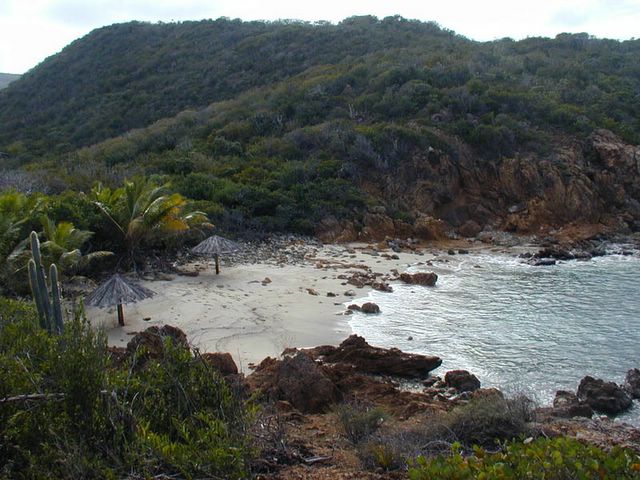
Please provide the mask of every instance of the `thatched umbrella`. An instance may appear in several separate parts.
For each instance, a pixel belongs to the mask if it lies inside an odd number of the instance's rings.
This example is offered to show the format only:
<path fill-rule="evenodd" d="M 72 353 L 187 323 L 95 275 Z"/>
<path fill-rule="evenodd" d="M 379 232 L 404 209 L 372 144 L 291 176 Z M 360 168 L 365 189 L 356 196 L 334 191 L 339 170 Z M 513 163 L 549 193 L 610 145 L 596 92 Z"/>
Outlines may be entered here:
<path fill-rule="evenodd" d="M 153 296 L 156 293 L 142 286 L 129 283 L 118 274 L 115 274 L 85 298 L 85 304 L 102 308 L 117 305 L 118 317 L 118 322 L 123 327 L 124 323 L 123 304 L 134 303 Z"/>
<path fill-rule="evenodd" d="M 216 235 L 214 235 L 204 240 L 196 246 L 191 249 L 191 252 L 195 254 L 206 255 L 212 255 L 215 260 L 216 274 L 219 274 L 219 254 L 232 253 L 241 250 L 241 245 L 235 242 Z"/>

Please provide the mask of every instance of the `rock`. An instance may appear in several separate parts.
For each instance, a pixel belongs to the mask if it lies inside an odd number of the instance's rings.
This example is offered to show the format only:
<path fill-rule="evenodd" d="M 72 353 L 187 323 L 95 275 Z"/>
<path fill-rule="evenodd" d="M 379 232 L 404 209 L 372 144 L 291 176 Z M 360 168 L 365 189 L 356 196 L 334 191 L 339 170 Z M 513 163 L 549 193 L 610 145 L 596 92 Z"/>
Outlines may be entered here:
<path fill-rule="evenodd" d="M 420 239 L 427 240 L 442 240 L 446 238 L 446 225 L 444 221 L 430 216 L 421 215 L 415 221 L 413 227 L 415 235 Z"/>
<path fill-rule="evenodd" d="M 337 295 L 335 293 L 331 292 L 327 292 L 326 296 L 329 297 L 336 297 Z"/>
<path fill-rule="evenodd" d="M 421 285 L 426 286 L 433 286 L 436 284 L 438 277 L 436 273 L 430 272 L 420 272 L 415 274 L 405 273 L 400 274 L 400 280 L 404 282 L 404 283 Z"/>
<path fill-rule="evenodd" d="M 393 292 L 393 288 L 387 283 L 383 282 L 373 282 L 371 286 L 374 290 L 386 292 Z"/>
<path fill-rule="evenodd" d="M 230 353 L 213 352 L 215 353 L 206 353 L 202 354 L 202 358 L 206 361 L 216 370 L 223 376 L 233 375 L 238 374 L 238 370 L 237 366 Z"/>
<path fill-rule="evenodd" d="M 552 259 L 542 259 L 538 260 L 535 260 L 529 263 L 533 266 L 552 266 L 557 264 L 556 260 Z"/>
<path fill-rule="evenodd" d="M 309 294 L 314 296 L 318 296 L 319 294 L 315 289 L 311 288 L 308 288 L 306 289 Z"/>
<path fill-rule="evenodd" d="M 372 302 L 367 302 L 362 305 L 361 310 L 363 313 L 368 314 L 375 314 L 380 313 L 380 309 L 378 305 Z"/>
<path fill-rule="evenodd" d="M 469 254 L 469 250 L 465 249 L 459 249 L 458 252 L 458 254 L 462 254 L 464 255 Z"/>
<path fill-rule="evenodd" d="M 352 297 L 356 296 L 356 292 L 352 290 L 348 290 L 344 292 L 344 296 Z"/>
<path fill-rule="evenodd" d="M 632 403 L 632 399 L 623 389 L 613 382 L 606 382 L 600 379 L 596 379 L 590 376 L 585 376 L 581 381 L 578 388 L 577 395 L 578 399 L 583 402 L 588 404 L 594 411 L 615 415 L 620 413 L 631 407 Z"/>
<path fill-rule="evenodd" d="M 406 353 L 395 348 L 387 349 L 370 346 L 363 337 L 356 335 L 351 335 L 337 347 L 330 346 L 318 347 L 307 352 L 315 358 L 320 358 L 326 363 L 343 363 L 352 365 L 358 372 L 382 375 L 389 375 L 409 378 L 424 379 L 428 377 L 429 372 L 440 366 L 441 362 L 440 357 Z"/>
<path fill-rule="evenodd" d="M 624 387 L 626 391 L 632 398 L 636 399 L 640 399 L 640 369 L 635 368 L 628 371 L 625 378 Z"/>
<path fill-rule="evenodd" d="M 554 398 L 552 411 L 550 412 L 552 416 L 564 418 L 581 417 L 591 418 L 593 414 L 593 409 L 586 403 L 582 402 L 578 399 L 577 395 L 572 392 L 562 390 L 558 390 Z"/>
<path fill-rule="evenodd" d="M 452 371 L 446 372 L 444 380 L 446 386 L 454 388 L 460 392 L 471 392 L 477 390 L 482 386 L 479 380 L 476 376 L 465 370 L 454 370 Z"/>
<path fill-rule="evenodd" d="M 364 215 L 363 220 L 363 224 L 364 226 L 361 232 L 360 239 L 363 240 L 382 240 L 388 237 L 395 237 L 395 226 L 393 220 L 389 216 L 384 213 L 373 213 L 369 212 Z"/>
<path fill-rule="evenodd" d="M 128 355 L 132 355 L 144 348 L 146 352 L 144 356 L 145 359 L 152 358 L 163 358 L 165 350 L 164 345 L 165 338 L 171 339 L 176 346 L 180 346 L 189 349 L 189 346 L 186 334 L 178 328 L 168 325 L 161 326 L 163 327 L 152 326 L 141 332 L 136 333 L 134 337 L 128 342 L 126 349 Z"/>
<path fill-rule="evenodd" d="M 351 311 L 362 311 L 362 309 L 359 305 L 355 304 L 352 304 L 348 306 L 347 309 Z"/>
<path fill-rule="evenodd" d="M 452 256 L 456 254 L 455 250 L 451 249 L 450 249 L 447 251 L 448 255 L 452 255 Z"/>
<path fill-rule="evenodd" d="M 482 231 L 482 227 L 476 222 L 472 220 L 469 220 L 463 224 L 458 230 L 459 234 L 463 236 L 468 238 L 475 237 Z"/>
<path fill-rule="evenodd" d="M 326 411 L 329 407 L 339 401 L 341 396 L 335 385 L 331 381 L 322 371 L 315 362 L 307 353 L 300 351 L 292 357 L 286 357 L 277 365 L 275 373 L 275 379 L 272 391 L 278 400 L 283 400 L 288 402 L 303 413 L 318 413 Z"/>

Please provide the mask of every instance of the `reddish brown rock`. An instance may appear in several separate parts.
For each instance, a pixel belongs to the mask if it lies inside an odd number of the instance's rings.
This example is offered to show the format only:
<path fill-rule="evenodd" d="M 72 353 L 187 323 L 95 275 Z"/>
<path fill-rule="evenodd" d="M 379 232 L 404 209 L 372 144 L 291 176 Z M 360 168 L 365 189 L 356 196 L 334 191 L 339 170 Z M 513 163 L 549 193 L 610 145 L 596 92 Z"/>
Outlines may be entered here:
<path fill-rule="evenodd" d="M 372 302 L 365 302 L 361 307 L 361 311 L 366 314 L 375 314 L 380 313 L 380 309 L 378 305 Z"/>
<path fill-rule="evenodd" d="M 230 353 L 214 352 L 216 353 L 204 353 L 202 356 L 205 361 L 206 361 L 216 370 L 223 376 L 233 375 L 238 374 L 238 370 L 237 366 Z"/>
<path fill-rule="evenodd" d="M 387 349 L 371 346 L 361 336 L 351 335 L 337 347 L 325 346 L 308 350 L 309 354 L 314 358 L 320 359 L 327 363 L 342 363 L 352 365 L 357 372 L 421 379 L 427 378 L 429 373 L 441 365 L 440 357 L 406 353 L 395 348 Z"/>
<path fill-rule="evenodd" d="M 476 376 L 465 370 L 454 370 L 446 372 L 444 380 L 446 386 L 449 387 L 454 388 L 460 392 L 471 392 L 477 390 L 482 386 L 479 380 Z"/>
<path fill-rule="evenodd" d="M 632 398 L 636 399 L 640 399 L 640 369 L 635 368 L 628 371 L 626 375 L 624 384 L 624 388 L 629 394 Z"/>
<path fill-rule="evenodd" d="M 577 395 L 579 400 L 589 405 L 595 411 L 613 415 L 621 413 L 631 407 L 632 403 L 632 399 L 623 389 L 613 382 L 606 382 L 600 379 L 596 379 L 590 376 L 586 376 L 581 381 L 578 388 Z"/>
<path fill-rule="evenodd" d="M 387 215 L 383 213 L 366 213 L 363 218 L 363 224 L 364 226 L 361 232 L 360 239 L 363 240 L 383 240 L 387 237 L 395 237 L 395 228 L 394 221 Z"/>
<path fill-rule="evenodd" d="M 168 338 L 176 345 L 189 349 L 188 341 L 185 333 L 178 328 L 168 325 L 161 326 L 163 327 L 153 326 L 148 328 L 142 332 L 137 333 L 127 344 L 127 353 L 131 355 L 143 348 L 145 349 L 147 358 L 162 358 L 165 352 L 164 341 Z"/>
<path fill-rule="evenodd" d="M 303 413 L 316 413 L 325 411 L 332 405 L 341 399 L 340 393 L 333 383 L 306 352 L 300 351 L 294 355 L 286 358 L 275 364 L 273 374 L 267 383 L 260 386 L 261 390 L 271 396 L 276 400 L 283 400 L 288 402 Z"/>
<path fill-rule="evenodd" d="M 468 238 L 477 236 L 481 232 L 482 228 L 478 223 L 472 220 L 467 220 L 458 230 L 459 234 L 463 236 Z"/>
<path fill-rule="evenodd" d="M 404 282 L 404 283 L 421 285 L 426 286 L 433 286 L 436 284 L 438 277 L 436 273 L 430 272 L 420 272 L 415 274 L 405 273 L 400 274 L 400 280 Z"/>
<path fill-rule="evenodd" d="M 422 215 L 415 220 L 413 227 L 414 232 L 417 237 L 424 240 L 442 240 L 446 238 L 446 224 L 441 220 L 430 216 Z"/>

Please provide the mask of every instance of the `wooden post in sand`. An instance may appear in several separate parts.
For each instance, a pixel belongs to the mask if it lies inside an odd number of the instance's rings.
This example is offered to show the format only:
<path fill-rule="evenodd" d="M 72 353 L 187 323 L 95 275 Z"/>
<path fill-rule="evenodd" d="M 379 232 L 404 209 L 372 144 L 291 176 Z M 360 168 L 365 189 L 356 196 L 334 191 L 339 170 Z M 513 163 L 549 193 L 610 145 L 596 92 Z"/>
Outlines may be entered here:
<path fill-rule="evenodd" d="M 216 275 L 220 274 L 219 273 L 219 254 L 215 253 L 217 254 L 214 254 L 215 265 Z"/>
<path fill-rule="evenodd" d="M 124 326 L 124 319 L 123 306 L 121 303 L 117 305 L 118 321 L 118 322 L 120 326 Z"/>

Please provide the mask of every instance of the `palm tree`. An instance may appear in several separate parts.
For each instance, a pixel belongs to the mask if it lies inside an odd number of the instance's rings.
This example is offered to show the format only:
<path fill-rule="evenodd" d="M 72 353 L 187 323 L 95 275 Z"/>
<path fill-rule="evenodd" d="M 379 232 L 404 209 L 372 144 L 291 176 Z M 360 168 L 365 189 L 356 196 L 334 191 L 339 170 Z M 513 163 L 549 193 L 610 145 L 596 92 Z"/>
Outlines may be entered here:
<path fill-rule="evenodd" d="M 91 231 L 76 229 L 72 222 L 64 222 L 55 223 L 46 216 L 42 216 L 41 221 L 45 241 L 40 245 L 47 265 L 54 263 L 64 272 L 75 272 L 88 270 L 95 261 L 114 255 L 112 252 L 104 251 L 98 251 L 83 255 L 80 250 L 83 245 L 90 239 L 93 234 Z"/>
<path fill-rule="evenodd" d="M 28 233 L 30 225 L 38 215 L 41 205 L 41 198 L 38 194 L 29 196 L 16 191 L 10 191 L 0 194 L 0 273 L 1 283 L 7 287 L 13 283 L 7 280 L 26 265 L 26 260 L 28 256 Z"/>
<path fill-rule="evenodd" d="M 92 190 L 91 196 L 94 202 L 106 216 L 114 228 L 115 233 L 120 237 L 124 248 L 135 266 L 134 255 L 141 244 L 158 237 L 162 238 L 184 232 L 191 228 L 208 222 L 206 215 L 200 212 L 183 213 L 188 201 L 178 193 L 168 194 L 168 184 L 160 186 L 151 181 L 138 177 L 130 181 L 125 181 L 123 187 L 114 190 L 98 185 Z"/>

